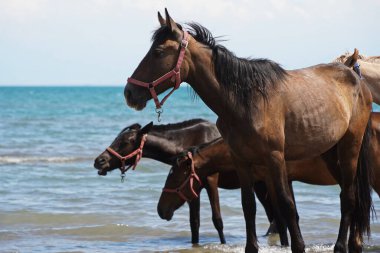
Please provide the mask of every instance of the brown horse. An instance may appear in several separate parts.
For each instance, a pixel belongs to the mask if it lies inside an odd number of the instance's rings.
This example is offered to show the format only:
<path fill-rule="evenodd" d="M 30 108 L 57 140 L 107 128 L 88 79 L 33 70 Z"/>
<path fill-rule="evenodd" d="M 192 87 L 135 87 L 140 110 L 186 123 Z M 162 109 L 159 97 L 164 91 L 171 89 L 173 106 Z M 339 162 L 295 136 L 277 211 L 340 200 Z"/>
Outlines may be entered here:
<path fill-rule="evenodd" d="M 358 53 L 360 52 L 356 49 L 355 49 L 353 54 L 347 53 L 340 56 L 333 61 L 340 62 L 345 64 L 346 66 L 353 67 L 357 61 L 360 66 L 361 74 L 366 81 L 371 92 L 373 97 L 373 102 L 374 102 L 380 105 L 380 56 L 375 56 L 367 57 Z"/>
<path fill-rule="evenodd" d="M 249 59 L 236 57 L 232 52 L 217 43 L 211 33 L 199 24 L 189 24 L 191 30 L 190 34 L 172 19 L 166 10 L 166 20 L 159 15 L 160 28 L 154 33 L 152 46 L 127 83 L 124 92 L 128 105 L 138 110 L 143 109 L 149 99 L 154 98 L 156 106 L 159 110 L 167 97 L 159 104 L 157 95 L 170 88 L 176 89 L 182 81 L 189 83 L 199 96 L 218 116 L 217 126 L 223 138 L 229 147 L 240 180 L 243 212 L 246 223 L 246 252 L 258 252 L 257 238 L 255 224 L 256 205 L 254 196 L 253 185 L 259 175 L 264 175 L 266 185 L 279 222 L 278 229 L 284 233 L 287 227 L 291 237 L 291 248 L 293 252 L 305 252 L 305 245 L 297 221 L 297 213 L 288 184 L 285 160 L 301 160 L 322 155 L 326 157 L 332 156 L 336 166 L 331 166 L 331 173 L 341 187 L 341 219 L 338 238 L 334 248 L 334 252 L 347 252 L 347 236 L 350 229 L 348 246 L 351 252 L 362 252 L 363 234 L 370 231 L 370 212 L 372 204 L 369 181 L 370 168 L 366 162 L 366 152 L 368 145 L 368 138 L 364 138 L 370 114 L 372 100 L 371 95 L 364 81 L 359 79 L 355 72 L 342 64 L 323 64 L 299 70 L 286 71 L 273 61 L 262 59 Z"/>
<path fill-rule="evenodd" d="M 219 186 L 223 188 L 234 189 L 240 188 L 240 183 L 227 145 L 221 138 L 202 145 L 194 147 L 177 155 L 177 161 L 171 169 L 165 184 L 164 189 L 176 189 L 184 184 L 190 174 L 191 167 L 194 166 L 194 170 L 202 183 L 206 181 L 205 179 L 213 175 L 219 175 L 216 179 Z M 332 176 L 325 160 L 321 157 L 317 157 L 309 160 L 287 162 L 286 165 L 290 189 L 292 190 L 292 181 L 298 181 L 310 184 L 319 185 L 334 185 L 338 183 Z M 380 113 L 371 113 L 372 125 L 372 134 L 370 142 L 370 154 L 371 164 L 374 168 L 374 173 L 372 185 L 380 198 L 380 118 Z M 187 200 L 192 201 L 196 200 L 196 195 L 193 194 L 188 183 L 181 189 L 174 192 L 177 194 L 175 198 L 167 198 L 168 194 L 162 194 L 159 201 L 157 209 L 160 216 L 164 219 L 170 220 L 174 213 L 174 211 L 184 204 L 185 200 L 182 196 L 186 196 Z M 273 224 L 273 210 L 270 201 L 267 196 L 265 185 L 259 183 L 254 185 L 258 198 L 263 205 L 267 214 L 269 221 Z M 193 191 L 198 195 L 204 185 L 194 184 Z M 191 152 L 192 159 L 189 158 L 188 152 Z M 287 234 L 279 235 L 287 238 Z M 182 192 L 181 196 L 177 192 Z"/>
<path fill-rule="evenodd" d="M 120 157 L 125 157 L 139 149 L 143 138 L 146 138 L 142 148 L 142 157 L 150 158 L 173 166 L 173 157 L 178 153 L 183 151 L 188 147 L 211 141 L 221 136 L 214 123 L 201 119 L 193 119 L 175 124 L 159 125 L 154 125 L 151 122 L 142 128 L 139 124 L 134 124 L 123 129 L 117 136 L 110 146 L 95 159 L 94 166 L 98 171 L 98 175 L 107 175 L 107 172 L 120 168 L 128 166 L 128 168 L 136 164 L 136 155 L 125 160 L 123 165 Z M 223 231 L 223 223 L 220 211 L 218 187 L 217 183 L 216 175 L 211 175 L 204 180 L 206 190 L 210 201 L 213 223 L 219 235 L 221 243 L 226 243 Z M 199 198 L 189 203 L 190 225 L 192 236 L 192 243 L 199 243 L 200 211 L 200 202 Z M 121 171 L 126 171 L 126 168 Z"/>

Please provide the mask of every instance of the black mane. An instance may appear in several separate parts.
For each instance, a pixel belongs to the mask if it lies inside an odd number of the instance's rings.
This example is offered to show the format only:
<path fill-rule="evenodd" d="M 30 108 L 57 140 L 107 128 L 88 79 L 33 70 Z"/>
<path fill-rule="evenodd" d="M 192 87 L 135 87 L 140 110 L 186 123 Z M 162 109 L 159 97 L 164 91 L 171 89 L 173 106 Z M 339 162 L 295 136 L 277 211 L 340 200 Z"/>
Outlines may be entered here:
<path fill-rule="evenodd" d="M 188 155 L 188 152 L 191 152 L 192 155 L 200 154 L 202 150 L 203 149 L 221 140 L 222 138 L 223 137 L 218 137 L 211 141 L 204 143 L 201 144 L 197 146 L 193 146 L 189 147 L 185 150 L 179 153 L 172 158 L 173 160 L 173 161 L 177 159 Z"/>
<path fill-rule="evenodd" d="M 139 130 L 141 127 L 141 125 L 137 123 L 135 123 L 133 124 L 128 126 L 124 128 L 120 131 L 118 135 L 119 135 L 125 131 L 128 130 Z"/>
<path fill-rule="evenodd" d="M 262 59 L 240 58 L 223 46 L 219 44 L 208 29 L 197 23 L 189 23 L 190 32 L 197 41 L 207 46 L 212 50 L 213 54 L 214 71 L 217 79 L 223 88 L 226 94 L 237 104 L 249 105 L 255 91 L 259 92 L 266 99 L 271 88 L 275 88 L 275 85 L 285 80 L 287 74 L 285 70 L 277 63 L 267 59 Z"/>
<path fill-rule="evenodd" d="M 209 121 L 202 119 L 196 118 L 198 119 L 192 119 L 181 122 L 176 123 L 172 123 L 163 125 L 154 125 L 152 130 L 163 131 L 177 130 L 180 129 L 184 128 L 197 124 L 206 122 L 208 123 Z"/>

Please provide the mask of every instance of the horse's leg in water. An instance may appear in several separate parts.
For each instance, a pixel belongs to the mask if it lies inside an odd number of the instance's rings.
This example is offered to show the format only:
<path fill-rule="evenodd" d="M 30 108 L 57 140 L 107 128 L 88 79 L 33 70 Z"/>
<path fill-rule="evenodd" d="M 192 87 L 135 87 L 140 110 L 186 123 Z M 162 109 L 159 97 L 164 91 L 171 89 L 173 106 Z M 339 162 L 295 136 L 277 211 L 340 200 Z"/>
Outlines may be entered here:
<path fill-rule="evenodd" d="M 271 235 L 269 234 L 274 234 L 278 233 L 276 222 L 274 218 L 274 214 L 272 206 L 265 183 L 266 182 L 261 181 L 260 182 L 256 182 L 254 185 L 254 189 L 257 197 L 260 202 L 264 208 L 265 211 L 270 225 L 265 235 L 266 236 Z"/>
<path fill-rule="evenodd" d="M 297 221 L 297 211 L 289 189 L 284 153 L 280 151 L 273 150 L 267 158 L 267 167 L 266 183 L 274 209 L 276 212 L 276 219 L 280 235 L 285 232 L 287 227 L 291 236 L 291 246 L 292 252 L 300 253 L 305 251 L 305 246 Z M 287 241 L 282 241 L 286 239 L 281 236 L 281 244 L 286 246 Z M 284 224 L 286 225 L 284 229 Z"/>
<path fill-rule="evenodd" d="M 357 158 L 357 154 L 352 149 L 348 149 L 352 152 L 345 151 L 343 147 L 345 142 L 344 138 L 338 147 L 338 154 L 340 163 L 341 179 L 340 185 L 341 187 L 340 200 L 341 214 L 341 218 L 338 237 L 334 248 L 334 252 L 339 253 L 343 253 L 347 252 L 347 247 L 346 243 L 347 239 L 348 229 L 350 225 L 354 208 L 355 208 L 355 197 L 353 188 L 354 172 L 356 166 L 356 162 L 351 159 L 350 156 Z"/>
<path fill-rule="evenodd" d="M 251 173 L 251 169 L 250 164 L 243 161 L 239 159 L 231 153 L 239 179 L 241 188 L 241 199 L 244 216 L 245 220 L 246 228 L 246 242 L 245 253 L 258 253 L 258 248 L 257 237 L 255 224 L 256 216 L 256 204 L 254 191 L 253 186 L 253 181 Z"/>
<path fill-rule="evenodd" d="M 347 238 L 348 229 L 351 225 L 350 232 L 350 236 L 348 244 L 349 248 L 349 252 L 362 252 L 362 241 L 361 235 L 355 233 L 363 223 L 364 225 L 366 213 L 360 212 L 362 215 L 359 214 L 359 207 L 362 212 L 362 206 L 366 204 L 366 196 L 363 196 L 363 199 L 356 199 L 356 197 L 360 198 L 362 197 L 360 193 L 354 193 L 362 190 L 359 185 L 355 185 L 355 177 L 358 180 L 363 180 L 363 178 L 359 176 L 358 169 L 360 169 L 358 166 L 359 153 L 361 149 L 361 141 L 362 139 L 358 132 L 360 126 L 358 122 L 352 122 L 347 132 L 340 141 L 337 146 L 341 173 L 341 192 L 340 196 L 341 200 L 341 219 L 338 237 L 336 244 L 334 248 L 334 252 L 347 252 L 346 242 Z M 368 157 L 363 157 L 364 159 L 368 159 Z M 369 168 L 361 168 L 365 170 Z M 355 123 L 359 125 L 358 127 Z"/>
<path fill-rule="evenodd" d="M 218 190 L 218 186 L 219 172 L 207 177 L 207 184 L 205 187 L 207 191 L 212 211 L 212 217 L 213 223 L 215 227 L 218 232 L 221 244 L 225 244 L 226 242 L 223 231 L 223 222 L 221 214 L 220 207 Z"/>
<path fill-rule="evenodd" d="M 198 198 L 194 198 L 189 204 L 190 218 L 190 225 L 192 237 L 192 243 L 195 244 L 199 243 L 199 237 L 200 217 L 200 195 Z"/>
<path fill-rule="evenodd" d="M 296 211 L 296 219 L 298 227 L 299 227 L 299 217 L 297 209 L 295 197 L 294 192 L 292 185 L 292 181 L 289 181 L 288 183 L 290 192 L 293 200 Z"/>
<path fill-rule="evenodd" d="M 279 208 L 278 203 L 273 200 L 270 196 L 269 191 L 271 191 L 271 195 L 275 194 L 273 189 L 271 190 L 271 188 L 267 188 L 268 198 L 267 196 L 266 202 L 270 202 L 266 205 L 271 209 L 273 217 L 270 228 L 268 230 L 272 228 L 272 224 L 274 224 L 276 230 L 280 237 L 280 242 L 282 246 L 289 246 L 289 243 L 287 235 L 287 229 L 286 222 L 285 218 L 281 215 L 281 211 L 279 211 Z"/>

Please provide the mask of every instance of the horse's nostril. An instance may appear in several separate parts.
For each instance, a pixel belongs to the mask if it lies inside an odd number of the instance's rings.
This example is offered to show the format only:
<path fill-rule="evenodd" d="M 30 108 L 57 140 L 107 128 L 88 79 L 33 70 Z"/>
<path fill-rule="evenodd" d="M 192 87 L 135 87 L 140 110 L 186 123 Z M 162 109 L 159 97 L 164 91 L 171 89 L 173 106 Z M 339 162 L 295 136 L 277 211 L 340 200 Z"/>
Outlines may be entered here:
<path fill-rule="evenodd" d="M 103 164 L 107 161 L 103 158 L 100 158 L 98 162 L 101 164 Z"/>

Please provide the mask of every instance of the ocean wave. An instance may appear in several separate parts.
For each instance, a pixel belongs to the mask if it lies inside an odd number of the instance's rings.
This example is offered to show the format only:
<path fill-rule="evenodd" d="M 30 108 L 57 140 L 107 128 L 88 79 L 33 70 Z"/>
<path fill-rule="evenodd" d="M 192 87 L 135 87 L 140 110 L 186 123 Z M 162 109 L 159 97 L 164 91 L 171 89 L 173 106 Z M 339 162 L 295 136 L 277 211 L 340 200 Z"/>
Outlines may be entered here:
<path fill-rule="evenodd" d="M 57 163 L 65 163 L 83 161 L 88 160 L 93 158 L 85 157 L 51 157 L 29 156 L 22 156 L 24 157 L 18 156 L 0 156 L 0 164 L 28 164 L 32 163 L 33 164 L 39 164 L 44 163 L 42 164 Z"/>

